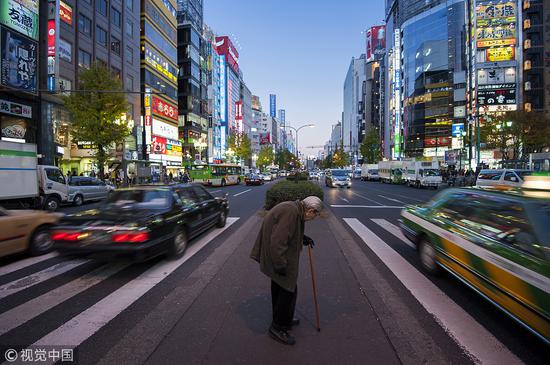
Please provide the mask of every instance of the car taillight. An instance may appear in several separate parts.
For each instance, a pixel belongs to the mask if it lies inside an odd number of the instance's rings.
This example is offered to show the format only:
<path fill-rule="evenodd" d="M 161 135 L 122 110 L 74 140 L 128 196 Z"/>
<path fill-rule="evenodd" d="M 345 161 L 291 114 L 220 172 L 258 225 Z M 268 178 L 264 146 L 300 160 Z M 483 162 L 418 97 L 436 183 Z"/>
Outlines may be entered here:
<path fill-rule="evenodd" d="M 88 236 L 88 233 L 69 231 L 56 231 L 51 234 L 51 239 L 55 241 L 77 241 L 84 238 Z"/>
<path fill-rule="evenodd" d="M 120 232 L 118 233 L 114 233 L 112 236 L 112 241 L 116 243 L 140 243 L 148 241 L 150 237 L 149 232 Z"/>

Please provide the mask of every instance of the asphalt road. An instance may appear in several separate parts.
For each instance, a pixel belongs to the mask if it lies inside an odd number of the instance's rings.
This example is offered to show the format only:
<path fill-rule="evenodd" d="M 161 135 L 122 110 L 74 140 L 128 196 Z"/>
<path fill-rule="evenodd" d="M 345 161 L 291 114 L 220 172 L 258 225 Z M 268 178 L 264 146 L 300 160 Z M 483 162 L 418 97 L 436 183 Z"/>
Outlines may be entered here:
<path fill-rule="evenodd" d="M 227 194 L 230 202 L 228 225 L 223 229 L 213 229 L 194 240 L 183 257 L 177 260 L 156 259 L 145 263 L 91 261 L 52 254 L 31 258 L 20 255 L 0 261 L 0 357 L 7 348 L 73 348 L 79 364 L 204 363 L 269 363 L 281 355 L 281 345 L 261 342 L 256 337 L 264 338 L 265 315 L 252 309 L 253 304 L 267 305 L 269 297 L 256 295 L 263 287 L 263 281 L 255 281 L 257 269 L 246 256 L 262 219 L 256 213 L 262 208 L 266 191 L 273 182 L 262 186 L 247 187 L 243 185 L 209 189 L 213 195 Z M 405 334 L 392 327 L 391 321 L 401 320 L 418 338 L 420 348 L 424 337 L 433 342 L 433 358 L 423 358 L 422 362 L 470 363 L 464 351 L 492 354 L 492 349 L 500 346 L 522 362 L 540 363 L 549 358 L 550 351 L 530 334 L 462 284 L 447 275 L 432 277 L 422 273 L 415 249 L 407 244 L 394 229 L 403 205 L 425 202 L 435 195 L 436 191 L 369 182 L 354 181 L 351 189 L 332 189 L 324 187 L 325 201 L 335 220 L 350 237 L 350 247 L 329 244 L 343 239 L 329 220 L 319 220 L 307 231 L 318 243 L 317 254 L 322 298 L 324 337 L 314 337 L 303 324 L 298 333 L 303 341 L 302 349 L 285 355 L 288 363 L 364 363 L 369 360 L 379 363 L 407 363 L 406 346 L 400 341 Z M 377 302 L 377 297 L 388 299 L 375 275 L 379 275 L 395 295 L 386 308 Z M 312 308 L 301 302 L 306 294 L 299 294 L 299 302 L 301 319 L 312 318 Z M 65 207 L 60 210 L 66 213 L 98 207 L 98 202 L 77 207 Z M 441 293 L 435 302 L 419 294 L 431 284 L 432 292 Z M 456 329 L 456 319 L 465 314 L 468 320 Z M 373 274 L 360 277 L 362 269 Z M 404 310 L 392 313 L 400 304 Z M 371 263 L 361 268 L 361 261 Z"/>

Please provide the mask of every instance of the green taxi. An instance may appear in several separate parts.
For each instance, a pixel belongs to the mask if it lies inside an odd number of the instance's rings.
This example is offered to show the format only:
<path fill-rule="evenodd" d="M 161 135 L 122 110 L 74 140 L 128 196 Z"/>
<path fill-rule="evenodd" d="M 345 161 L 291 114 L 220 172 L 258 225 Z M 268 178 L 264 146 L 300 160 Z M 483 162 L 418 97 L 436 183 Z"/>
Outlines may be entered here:
<path fill-rule="evenodd" d="M 487 189 L 463 188 L 446 190 L 424 205 L 406 207 L 401 214 L 400 227 L 405 236 L 417 246 L 422 268 L 433 275 L 444 269 L 473 289 L 550 345 L 550 191 L 509 190 L 505 191 Z"/>

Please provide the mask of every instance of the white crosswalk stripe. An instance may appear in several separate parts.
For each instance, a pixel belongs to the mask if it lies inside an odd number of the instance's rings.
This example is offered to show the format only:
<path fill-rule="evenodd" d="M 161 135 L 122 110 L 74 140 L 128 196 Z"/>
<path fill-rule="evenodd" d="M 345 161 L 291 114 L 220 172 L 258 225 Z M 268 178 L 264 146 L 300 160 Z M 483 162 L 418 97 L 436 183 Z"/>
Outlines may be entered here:
<path fill-rule="evenodd" d="M 56 251 L 51 253 L 47 254 L 41 256 L 31 257 L 17 261 L 2 267 L 0 267 L 0 276 L 6 275 L 33 265 L 42 262 L 51 258 L 56 257 L 59 255 Z"/>
<path fill-rule="evenodd" d="M 432 314 L 436 319 L 461 347 L 465 349 L 481 363 L 502 364 L 521 364 L 520 360 L 512 353 L 489 332 L 413 266 L 408 262 L 365 225 L 355 218 L 343 218 L 344 221 L 382 261 L 430 314 Z"/>
<path fill-rule="evenodd" d="M 372 221 L 387 231 L 391 234 L 396 237 L 404 243 L 411 247 L 411 248 L 416 249 L 416 246 L 402 234 L 399 228 L 385 219 L 374 219 L 373 217 Z"/>

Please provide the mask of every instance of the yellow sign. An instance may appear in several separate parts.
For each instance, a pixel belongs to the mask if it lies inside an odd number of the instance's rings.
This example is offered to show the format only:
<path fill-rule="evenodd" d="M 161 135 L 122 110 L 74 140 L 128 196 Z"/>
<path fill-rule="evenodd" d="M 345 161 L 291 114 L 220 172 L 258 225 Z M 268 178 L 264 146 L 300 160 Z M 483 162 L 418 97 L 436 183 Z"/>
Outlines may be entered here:
<path fill-rule="evenodd" d="M 513 45 L 517 44 L 515 39 L 501 39 L 499 40 L 490 40 L 478 41 L 477 43 L 477 47 L 479 48 L 483 48 L 499 46 L 504 46 Z"/>
<path fill-rule="evenodd" d="M 480 5 L 476 7 L 476 18 L 478 25 L 480 21 L 485 21 L 490 22 L 496 20 L 507 20 L 513 22 L 515 21 L 516 13 L 516 6 L 515 2 L 505 2 L 507 3 L 494 4 Z"/>
<path fill-rule="evenodd" d="M 491 48 L 486 50 L 486 61 L 490 62 L 507 61 L 514 60 L 515 58 L 515 49 L 514 47 L 508 46 L 509 47 Z"/>

